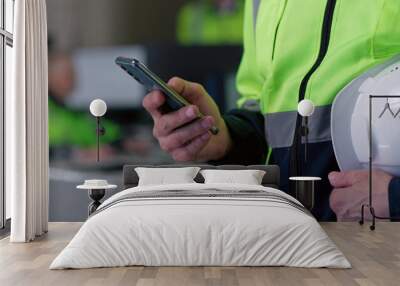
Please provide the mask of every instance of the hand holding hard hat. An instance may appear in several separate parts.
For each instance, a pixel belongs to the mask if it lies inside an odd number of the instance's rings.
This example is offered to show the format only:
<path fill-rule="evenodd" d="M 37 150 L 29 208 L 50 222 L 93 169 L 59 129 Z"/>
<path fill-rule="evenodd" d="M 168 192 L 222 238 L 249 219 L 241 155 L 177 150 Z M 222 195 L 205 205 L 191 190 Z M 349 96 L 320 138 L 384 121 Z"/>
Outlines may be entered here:
<path fill-rule="evenodd" d="M 337 216 L 338 220 L 346 220 L 359 217 L 360 213 L 360 205 L 368 200 L 368 188 L 369 174 L 367 170 L 369 162 L 369 95 L 379 95 L 383 98 L 373 99 L 372 110 L 372 162 L 374 170 L 372 174 L 373 182 L 373 199 L 376 215 L 385 217 L 389 216 L 389 207 L 388 192 L 389 184 L 392 178 L 400 175 L 400 155 L 398 147 L 400 143 L 400 126 L 399 122 L 400 116 L 400 99 L 386 99 L 386 95 L 400 95 L 400 57 L 396 57 L 390 61 L 371 70 L 355 79 L 338 94 L 332 106 L 331 123 L 332 139 L 335 153 L 341 172 L 332 172 L 328 177 L 334 189 L 330 197 L 330 204 Z"/>

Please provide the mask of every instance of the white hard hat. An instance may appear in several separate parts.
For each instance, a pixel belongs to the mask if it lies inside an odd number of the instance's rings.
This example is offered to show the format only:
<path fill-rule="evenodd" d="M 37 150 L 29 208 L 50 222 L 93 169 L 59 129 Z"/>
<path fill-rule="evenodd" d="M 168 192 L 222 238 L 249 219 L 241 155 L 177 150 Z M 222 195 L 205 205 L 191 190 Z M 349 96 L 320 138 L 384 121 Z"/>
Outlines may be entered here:
<path fill-rule="evenodd" d="M 373 168 L 381 169 L 393 175 L 400 176 L 400 111 L 400 98 L 390 98 L 384 97 L 389 95 L 400 96 L 400 56 L 396 56 L 387 62 L 371 69 L 355 79 L 342 90 L 337 96 L 332 106 L 331 119 L 331 126 L 332 138 L 335 155 L 341 170 L 368 169 L 369 163 L 369 95 L 380 96 L 372 99 L 372 158 Z"/>

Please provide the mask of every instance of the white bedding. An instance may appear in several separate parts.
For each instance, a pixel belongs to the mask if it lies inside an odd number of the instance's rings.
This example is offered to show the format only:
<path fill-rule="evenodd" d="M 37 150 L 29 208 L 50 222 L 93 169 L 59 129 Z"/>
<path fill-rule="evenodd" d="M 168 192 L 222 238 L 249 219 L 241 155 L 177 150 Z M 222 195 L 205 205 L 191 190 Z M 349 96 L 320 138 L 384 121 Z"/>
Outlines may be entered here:
<path fill-rule="evenodd" d="M 111 197 L 100 206 L 98 213 L 88 219 L 68 245 L 51 264 L 50 269 L 108 267 L 134 265 L 157 266 L 280 266 L 350 268 L 350 264 L 312 216 L 289 204 L 260 198 L 210 197 L 157 198 L 133 200 L 123 200 L 117 203 L 112 203 L 126 196 L 139 194 L 136 192 L 174 190 L 206 192 L 211 189 L 221 191 L 260 190 L 281 196 L 299 204 L 296 200 L 278 190 L 255 185 L 203 184 L 187 184 L 156 186 L 144 186 L 128 189 Z"/>

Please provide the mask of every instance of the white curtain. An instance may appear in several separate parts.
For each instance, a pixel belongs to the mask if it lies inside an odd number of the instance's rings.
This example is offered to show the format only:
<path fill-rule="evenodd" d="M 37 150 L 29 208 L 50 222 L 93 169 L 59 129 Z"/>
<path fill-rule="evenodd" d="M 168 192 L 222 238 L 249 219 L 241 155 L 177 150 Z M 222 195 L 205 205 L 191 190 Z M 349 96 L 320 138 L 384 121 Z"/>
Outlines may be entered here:
<path fill-rule="evenodd" d="M 6 99 L 6 187 L 11 189 L 11 233 L 10 242 L 28 242 L 48 231 L 48 158 L 47 105 L 48 101 L 47 80 L 47 25 L 45 0 L 15 0 L 14 48 L 13 95 Z"/>

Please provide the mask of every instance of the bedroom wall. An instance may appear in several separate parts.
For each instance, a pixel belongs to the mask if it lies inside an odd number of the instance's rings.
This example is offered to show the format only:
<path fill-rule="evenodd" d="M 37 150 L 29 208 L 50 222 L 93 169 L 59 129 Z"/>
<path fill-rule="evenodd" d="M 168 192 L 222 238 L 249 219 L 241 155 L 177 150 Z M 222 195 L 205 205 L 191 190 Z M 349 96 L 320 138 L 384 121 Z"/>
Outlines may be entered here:
<path fill-rule="evenodd" d="M 73 55 L 84 49 L 112 47 L 124 45 L 129 46 L 137 44 L 162 43 L 170 43 L 175 41 L 175 19 L 180 7 L 186 1 L 182 0 L 174 0 L 170 1 L 160 0 L 145 1 L 141 0 L 52 0 L 47 2 L 48 31 L 52 44 L 52 51 L 65 51 Z M 51 221 L 84 221 L 87 216 L 87 207 L 90 202 L 86 191 L 78 191 L 75 186 L 87 178 L 99 178 L 106 179 L 111 183 L 121 186 L 121 166 L 129 160 L 136 163 L 138 159 L 143 162 L 150 161 L 149 157 L 138 157 L 134 155 L 118 154 L 120 162 L 103 161 L 100 165 L 96 164 L 84 163 L 84 167 L 79 169 L 79 163 L 59 162 L 51 161 L 50 172 L 49 217 Z M 150 148 L 150 154 L 155 163 L 162 162 L 166 163 L 170 160 L 161 154 L 153 140 L 146 143 Z M 143 138 L 138 140 L 148 140 L 146 134 L 142 136 L 138 134 L 147 131 L 145 127 L 139 127 L 140 132 L 134 127 L 135 135 Z M 130 112 L 133 122 L 138 121 L 136 113 Z M 112 106 L 112 97 L 105 100 Z M 116 191 L 111 191 L 106 194 L 107 198 Z M 114 165 L 111 167 L 101 168 L 108 164 Z"/>
<path fill-rule="evenodd" d="M 180 7 L 187 1 L 183 0 L 154 0 L 150 1 L 134 0 L 53 0 L 47 1 L 48 21 L 48 26 L 49 34 L 57 37 L 57 44 L 59 48 L 70 50 L 77 47 L 120 45 L 138 43 L 166 43 L 175 41 L 175 19 Z M 149 27 L 151 27 L 151 32 L 149 32 Z M 147 26 L 143 25 L 145 22 Z"/>
<path fill-rule="evenodd" d="M 153 122 L 141 103 L 146 90 L 122 72 L 114 63 L 115 58 L 122 55 L 140 59 L 164 79 L 177 75 L 203 84 L 222 110 L 228 105 L 235 105 L 236 99 L 234 75 L 240 61 L 242 49 L 240 45 L 195 45 L 183 46 L 176 43 L 176 19 L 180 9 L 188 0 L 49 0 L 47 4 L 48 29 L 51 45 L 49 62 L 53 69 L 49 69 L 51 81 L 49 103 L 60 103 L 63 112 L 51 112 L 54 121 L 49 116 L 50 130 L 53 122 L 68 122 L 75 126 L 67 126 L 67 132 L 58 132 L 64 134 L 62 144 L 50 140 L 50 168 L 49 217 L 50 221 L 84 221 L 87 217 L 87 208 L 90 201 L 86 191 L 77 190 L 76 186 L 88 179 L 107 179 L 109 183 L 118 185 L 121 189 L 122 169 L 123 164 L 146 164 L 161 165 L 174 163 L 170 155 L 162 151 L 152 134 Z M 108 108 L 105 118 L 120 128 L 121 132 L 112 142 L 102 144 L 105 155 L 101 155 L 100 163 L 96 162 L 97 147 L 71 142 L 69 133 L 74 131 L 76 125 L 89 127 L 82 121 L 78 124 L 61 116 L 65 110 L 78 116 L 84 114 L 94 124 L 94 119 L 88 112 L 89 103 L 96 98 L 101 98 L 107 102 Z M 60 101 L 56 102 L 57 86 L 61 86 L 62 92 L 68 89 Z M 83 133 L 95 140 L 95 126 L 91 129 L 85 129 Z M 63 127 L 52 125 L 58 131 Z M 107 192 L 107 197 L 116 191 Z"/>

